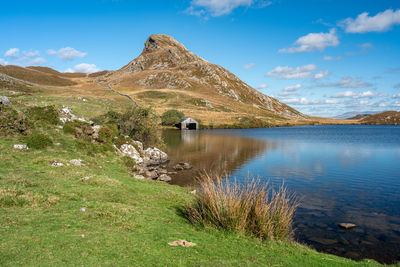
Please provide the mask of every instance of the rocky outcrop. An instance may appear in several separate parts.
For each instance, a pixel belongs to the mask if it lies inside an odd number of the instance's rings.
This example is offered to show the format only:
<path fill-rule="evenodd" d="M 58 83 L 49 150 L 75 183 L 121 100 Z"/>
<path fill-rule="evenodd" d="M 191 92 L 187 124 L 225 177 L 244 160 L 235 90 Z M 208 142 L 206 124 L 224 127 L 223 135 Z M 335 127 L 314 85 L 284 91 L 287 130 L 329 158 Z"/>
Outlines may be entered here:
<path fill-rule="evenodd" d="M 173 179 L 167 175 L 168 171 L 166 169 L 169 158 L 167 154 L 159 149 L 155 147 L 151 148 L 143 149 L 143 144 L 138 141 L 133 141 L 134 145 L 132 144 L 123 144 L 119 149 L 122 155 L 129 157 L 135 160 L 136 164 L 134 171 L 132 176 L 137 179 L 157 180 L 160 181 L 169 182 Z"/>

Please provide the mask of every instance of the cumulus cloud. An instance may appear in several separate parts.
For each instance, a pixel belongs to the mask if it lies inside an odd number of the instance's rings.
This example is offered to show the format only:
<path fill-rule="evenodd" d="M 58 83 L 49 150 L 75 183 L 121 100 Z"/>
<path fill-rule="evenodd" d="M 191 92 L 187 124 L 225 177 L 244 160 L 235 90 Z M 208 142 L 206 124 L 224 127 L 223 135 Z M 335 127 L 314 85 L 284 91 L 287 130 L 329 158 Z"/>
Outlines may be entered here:
<path fill-rule="evenodd" d="M 55 55 L 62 59 L 63 60 L 69 61 L 74 59 L 77 58 L 82 58 L 87 56 L 87 53 L 79 51 L 71 47 L 67 47 L 57 50 L 57 51 L 52 49 L 48 50 L 47 49 L 47 54 L 51 55 Z"/>
<path fill-rule="evenodd" d="M 355 99 L 364 98 L 372 98 L 377 97 L 386 96 L 386 94 L 382 94 L 377 92 L 367 91 L 363 92 L 347 91 L 343 91 L 345 92 L 340 92 L 335 94 L 330 97 L 335 98 L 351 98 Z"/>
<path fill-rule="evenodd" d="M 8 65 L 8 61 L 4 60 L 5 59 L 0 58 L 0 65 Z"/>
<path fill-rule="evenodd" d="M 274 77 L 278 78 L 279 79 L 291 79 L 306 78 L 310 76 L 312 72 L 314 72 L 317 68 L 317 66 L 313 64 L 309 64 L 307 65 L 301 66 L 294 68 L 286 66 L 278 66 L 274 69 L 265 74 L 265 76 Z"/>
<path fill-rule="evenodd" d="M 71 73 L 77 72 L 88 73 L 92 73 L 100 71 L 100 69 L 94 64 L 82 63 L 77 65 L 72 68 L 68 68 L 65 72 L 73 72 Z"/>
<path fill-rule="evenodd" d="M 306 35 L 301 37 L 289 48 L 284 48 L 279 50 L 278 52 L 283 53 L 292 53 L 307 52 L 311 52 L 316 50 L 323 51 L 327 47 L 334 47 L 339 45 L 339 40 L 336 34 L 336 29 L 332 28 L 328 33 L 310 33 Z"/>
<path fill-rule="evenodd" d="M 249 63 L 247 64 L 246 64 L 242 67 L 245 69 L 250 69 L 255 66 L 255 63 Z"/>
<path fill-rule="evenodd" d="M 330 87 L 349 88 L 359 88 L 370 87 L 373 85 L 372 84 L 365 82 L 361 80 L 357 80 L 357 79 L 353 77 L 345 76 L 340 81 L 332 83 L 320 83 L 316 86 L 321 87 Z"/>
<path fill-rule="evenodd" d="M 266 84 L 261 84 L 255 88 L 259 89 L 265 89 L 269 86 Z"/>
<path fill-rule="evenodd" d="M 321 70 L 320 72 L 315 74 L 314 77 L 314 79 L 321 79 L 325 77 L 329 74 L 329 71 L 327 70 Z"/>
<path fill-rule="evenodd" d="M 6 57 L 11 57 L 15 58 L 19 56 L 19 51 L 21 51 L 17 48 L 11 48 L 3 55 Z"/>
<path fill-rule="evenodd" d="M 306 98 L 307 97 L 302 97 L 300 98 L 287 98 L 279 99 L 283 102 L 287 104 L 296 105 L 324 105 L 337 104 L 344 103 L 344 100 L 334 99 L 325 99 L 327 100 L 315 99 L 311 100 Z"/>
<path fill-rule="evenodd" d="M 283 88 L 283 90 L 279 93 L 277 94 L 280 96 L 286 96 L 293 95 L 297 95 L 297 93 L 296 92 L 303 86 L 300 84 L 295 84 L 297 85 L 290 86 Z"/>
<path fill-rule="evenodd" d="M 208 14 L 215 17 L 229 14 L 235 9 L 239 7 L 249 7 L 253 6 L 261 8 L 272 4 L 272 1 L 258 0 L 192 0 L 189 8 L 185 11 L 192 15 L 200 16 Z"/>
<path fill-rule="evenodd" d="M 41 65 L 47 62 L 46 59 L 45 59 L 41 57 L 36 57 L 38 58 L 35 58 L 31 60 L 26 64 L 28 65 Z"/>
<path fill-rule="evenodd" d="M 382 32 L 390 30 L 393 25 L 400 24 L 400 8 L 395 11 L 391 9 L 388 9 L 373 16 L 369 16 L 368 12 L 361 13 L 355 19 L 351 18 L 348 18 L 339 22 L 339 26 L 343 27 L 347 33 L 355 33 L 378 32 Z"/>
<path fill-rule="evenodd" d="M 37 50 L 33 51 L 23 51 L 22 53 L 25 57 L 29 58 L 36 57 L 40 56 L 40 52 Z"/>
<path fill-rule="evenodd" d="M 324 56 L 323 59 L 325 61 L 339 61 L 343 59 L 341 56 L 336 57 L 328 56 Z"/>

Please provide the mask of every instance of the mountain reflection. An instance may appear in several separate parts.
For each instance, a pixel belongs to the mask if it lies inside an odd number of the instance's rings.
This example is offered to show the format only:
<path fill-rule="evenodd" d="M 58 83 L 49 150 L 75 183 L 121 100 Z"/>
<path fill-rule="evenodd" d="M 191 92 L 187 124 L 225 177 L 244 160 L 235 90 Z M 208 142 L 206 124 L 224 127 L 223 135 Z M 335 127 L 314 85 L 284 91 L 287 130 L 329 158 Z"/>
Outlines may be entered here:
<path fill-rule="evenodd" d="M 178 162 L 182 161 L 191 163 L 194 167 L 192 170 L 179 172 L 173 177 L 173 183 L 183 186 L 189 185 L 194 183 L 194 176 L 197 176 L 200 172 L 205 171 L 219 175 L 230 174 L 244 164 L 248 162 L 252 159 L 264 153 L 268 150 L 276 148 L 276 143 L 263 140 L 242 137 L 232 136 L 214 135 L 189 131 L 163 131 L 163 138 L 167 146 L 167 152 L 171 159 L 173 165 Z"/>

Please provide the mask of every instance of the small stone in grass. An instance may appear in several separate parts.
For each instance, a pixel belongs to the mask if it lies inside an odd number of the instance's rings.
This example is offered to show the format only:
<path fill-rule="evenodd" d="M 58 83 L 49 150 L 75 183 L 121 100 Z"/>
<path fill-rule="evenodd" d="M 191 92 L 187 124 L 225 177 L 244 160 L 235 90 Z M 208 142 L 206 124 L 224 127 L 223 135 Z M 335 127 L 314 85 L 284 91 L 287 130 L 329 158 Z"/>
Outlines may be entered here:
<path fill-rule="evenodd" d="M 82 212 L 86 212 L 86 208 L 85 207 L 81 207 L 80 210 Z"/>
<path fill-rule="evenodd" d="M 196 246 L 196 244 L 185 240 L 176 240 L 178 241 L 169 242 L 168 244 L 171 246 L 176 246 L 191 247 Z"/>

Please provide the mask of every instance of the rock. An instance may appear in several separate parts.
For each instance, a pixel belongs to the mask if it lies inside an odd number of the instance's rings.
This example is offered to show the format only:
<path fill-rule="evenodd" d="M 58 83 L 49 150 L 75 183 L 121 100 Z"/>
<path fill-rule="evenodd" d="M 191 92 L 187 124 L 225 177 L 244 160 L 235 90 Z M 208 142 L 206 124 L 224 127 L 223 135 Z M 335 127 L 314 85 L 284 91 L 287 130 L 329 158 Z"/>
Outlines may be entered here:
<path fill-rule="evenodd" d="M 350 230 L 356 227 L 358 225 L 351 223 L 340 223 L 337 225 L 341 228 L 346 230 Z"/>
<path fill-rule="evenodd" d="M 165 174 L 161 174 L 158 179 L 158 180 L 166 182 L 170 182 L 172 179 L 171 177 Z"/>
<path fill-rule="evenodd" d="M 120 150 L 123 156 L 127 156 L 135 160 L 136 164 L 139 164 L 143 162 L 144 161 L 142 157 L 141 157 L 139 152 L 137 151 L 135 147 L 129 144 L 123 144 L 122 146 L 121 144 Z"/>
<path fill-rule="evenodd" d="M 142 180 L 146 178 L 142 175 L 136 174 L 133 176 L 135 179 L 139 179 Z"/>
<path fill-rule="evenodd" d="M 60 162 L 58 162 L 52 161 L 54 162 L 50 162 L 51 166 L 55 167 L 59 167 L 64 166 L 64 164 Z"/>
<path fill-rule="evenodd" d="M 92 128 L 94 132 L 93 134 L 93 138 L 96 139 L 98 139 L 99 130 L 102 128 L 100 125 L 94 125 Z"/>
<path fill-rule="evenodd" d="M 198 192 L 195 190 L 191 191 L 189 193 L 194 195 Z"/>
<path fill-rule="evenodd" d="M 0 96 L 0 104 L 7 105 L 11 105 L 13 104 L 9 101 L 8 97 L 4 96 Z"/>
<path fill-rule="evenodd" d="M 86 208 L 85 207 L 81 207 L 80 210 L 82 212 L 86 212 Z"/>
<path fill-rule="evenodd" d="M 188 163 L 184 162 L 179 162 L 178 164 L 174 166 L 174 168 L 176 171 L 180 171 L 185 169 L 185 170 L 193 168 L 192 167 L 192 165 Z"/>
<path fill-rule="evenodd" d="M 145 173 L 144 173 L 147 179 L 154 180 L 156 180 L 158 177 L 158 175 L 156 171 L 145 171 Z"/>
<path fill-rule="evenodd" d="M 84 182 L 88 180 L 94 176 L 86 176 L 82 178 L 81 181 Z"/>
<path fill-rule="evenodd" d="M 25 150 L 23 151 L 27 151 L 30 149 L 26 146 L 28 145 L 20 144 L 14 144 L 13 147 L 14 149 Z"/>
<path fill-rule="evenodd" d="M 149 158 L 149 159 L 157 162 L 160 164 L 167 162 L 169 159 L 168 155 L 164 152 L 155 147 L 153 148 L 147 148 L 143 153 L 145 157 Z"/>
<path fill-rule="evenodd" d="M 168 244 L 171 246 L 176 246 L 191 247 L 196 246 L 196 244 L 185 240 L 176 240 L 178 241 L 169 242 Z"/>
<path fill-rule="evenodd" d="M 136 146 L 138 147 L 139 151 L 139 153 L 143 154 L 144 153 L 143 146 L 142 142 L 138 141 L 133 141 Z"/>
<path fill-rule="evenodd" d="M 77 166 L 84 166 L 84 164 L 83 164 L 81 159 L 73 159 L 68 162 L 71 164 Z"/>
<path fill-rule="evenodd" d="M 161 169 L 157 170 L 158 174 L 166 174 L 169 172 L 165 169 Z"/>

